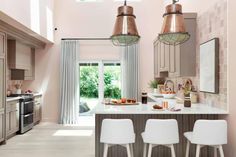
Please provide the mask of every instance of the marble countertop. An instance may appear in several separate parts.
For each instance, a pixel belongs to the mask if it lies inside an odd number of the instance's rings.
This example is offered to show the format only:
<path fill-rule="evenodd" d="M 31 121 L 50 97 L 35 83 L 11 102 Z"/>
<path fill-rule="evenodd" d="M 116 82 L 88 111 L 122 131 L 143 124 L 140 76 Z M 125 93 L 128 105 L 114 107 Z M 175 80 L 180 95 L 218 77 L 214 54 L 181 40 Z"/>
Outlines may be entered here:
<path fill-rule="evenodd" d="M 21 99 L 20 95 L 19 97 L 7 97 L 6 100 L 8 102 L 19 100 Z M 34 98 L 35 97 L 38 96 L 42 96 L 42 93 L 33 93 Z"/>
<path fill-rule="evenodd" d="M 21 99 L 21 97 L 7 97 L 6 100 L 7 102 L 16 101 Z"/>
<path fill-rule="evenodd" d="M 226 110 L 210 106 L 209 106 L 205 104 L 192 104 L 192 107 L 190 108 L 185 108 L 183 104 L 171 104 L 171 102 L 169 102 L 170 109 L 171 107 L 175 107 L 177 109 L 181 109 L 181 111 L 160 110 L 153 110 L 153 105 L 158 104 L 155 102 L 150 102 L 147 104 L 143 104 L 128 106 L 116 106 L 112 105 L 98 104 L 95 108 L 95 114 L 228 114 L 228 112 Z"/>
<path fill-rule="evenodd" d="M 155 102 L 150 102 L 147 104 L 143 104 L 139 103 L 139 105 L 125 106 L 116 106 L 112 105 L 98 104 L 95 108 L 95 114 L 223 114 L 229 114 L 227 110 L 222 109 L 206 104 L 198 103 L 194 104 L 193 103 L 191 108 L 185 108 L 183 104 L 179 103 L 177 103 L 176 99 L 165 99 L 159 95 L 157 94 L 153 95 L 152 93 L 148 93 L 148 97 L 152 99 Z M 153 105 L 158 104 L 162 104 L 163 101 L 167 101 L 169 105 L 169 108 L 181 109 L 180 111 L 160 110 L 155 110 L 153 109 Z"/>

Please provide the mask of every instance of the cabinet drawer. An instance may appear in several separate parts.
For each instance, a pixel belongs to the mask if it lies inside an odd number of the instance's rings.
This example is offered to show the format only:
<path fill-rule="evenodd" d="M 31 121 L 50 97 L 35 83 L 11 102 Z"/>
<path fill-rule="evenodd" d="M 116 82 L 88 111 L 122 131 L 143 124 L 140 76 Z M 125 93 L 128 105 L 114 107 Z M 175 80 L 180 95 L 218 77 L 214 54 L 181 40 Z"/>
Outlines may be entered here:
<path fill-rule="evenodd" d="M 16 111 L 19 110 L 19 102 L 17 101 L 10 101 L 12 102 L 7 102 L 6 108 L 6 112 Z"/>
<path fill-rule="evenodd" d="M 36 96 L 38 97 L 34 97 L 34 100 L 35 104 L 41 103 L 41 101 L 42 97 L 40 96 Z"/>

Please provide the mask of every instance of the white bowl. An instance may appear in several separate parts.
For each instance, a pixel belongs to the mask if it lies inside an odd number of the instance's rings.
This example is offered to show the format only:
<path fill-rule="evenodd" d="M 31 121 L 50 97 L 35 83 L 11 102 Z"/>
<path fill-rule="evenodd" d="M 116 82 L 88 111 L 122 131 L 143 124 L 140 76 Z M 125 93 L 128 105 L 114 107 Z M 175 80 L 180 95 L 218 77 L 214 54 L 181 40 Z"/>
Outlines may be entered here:
<path fill-rule="evenodd" d="M 163 98 L 168 99 L 174 99 L 176 95 L 177 94 L 162 94 L 163 96 Z"/>

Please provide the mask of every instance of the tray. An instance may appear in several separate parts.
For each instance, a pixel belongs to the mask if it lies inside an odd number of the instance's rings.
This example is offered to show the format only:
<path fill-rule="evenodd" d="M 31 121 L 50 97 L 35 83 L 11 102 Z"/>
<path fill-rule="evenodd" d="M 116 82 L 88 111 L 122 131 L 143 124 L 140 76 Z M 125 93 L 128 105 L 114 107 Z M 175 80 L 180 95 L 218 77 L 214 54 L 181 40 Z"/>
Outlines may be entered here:
<path fill-rule="evenodd" d="M 119 106 L 126 106 L 139 105 L 138 101 L 137 103 L 107 103 L 104 105 L 108 105 Z"/>

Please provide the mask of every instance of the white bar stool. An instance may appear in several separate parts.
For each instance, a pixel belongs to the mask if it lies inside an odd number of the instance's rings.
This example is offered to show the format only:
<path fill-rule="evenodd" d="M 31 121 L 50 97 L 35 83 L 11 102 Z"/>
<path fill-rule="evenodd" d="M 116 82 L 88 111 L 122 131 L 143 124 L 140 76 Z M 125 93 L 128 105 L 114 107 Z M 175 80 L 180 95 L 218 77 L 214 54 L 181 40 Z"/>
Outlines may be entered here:
<path fill-rule="evenodd" d="M 222 145 L 227 144 L 227 122 L 224 120 L 197 120 L 194 125 L 193 132 L 188 132 L 184 133 L 184 135 L 187 139 L 188 140 L 187 142 L 186 157 L 190 157 L 189 156 L 190 143 L 198 145 L 197 146 L 196 153 L 196 157 L 200 157 L 200 149 L 205 146 L 209 146 L 214 147 L 214 157 L 217 157 L 217 149 L 219 149 L 220 155 L 222 157 L 224 157 L 224 154 Z"/>
<path fill-rule="evenodd" d="M 147 155 L 147 145 L 149 145 L 148 152 L 148 157 L 151 157 L 152 153 L 152 148 L 161 145 L 166 146 L 170 148 L 171 148 L 171 156 L 173 157 L 177 156 L 175 155 L 174 144 L 180 143 L 179 142 L 179 134 L 177 121 L 173 119 L 167 120 L 162 120 L 149 119 L 146 123 L 145 132 L 142 133 L 142 137 L 144 142 L 144 150 L 143 157 L 146 157 Z"/>
<path fill-rule="evenodd" d="M 107 157 L 108 153 L 108 148 L 113 146 L 116 145 L 120 145 L 126 147 L 127 151 L 128 157 L 134 157 L 133 146 L 132 144 L 135 143 L 135 135 L 134 131 L 133 122 L 129 119 L 104 119 L 102 122 L 101 135 L 100 142 L 103 143 L 104 143 L 104 148 L 103 157 Z"/>

